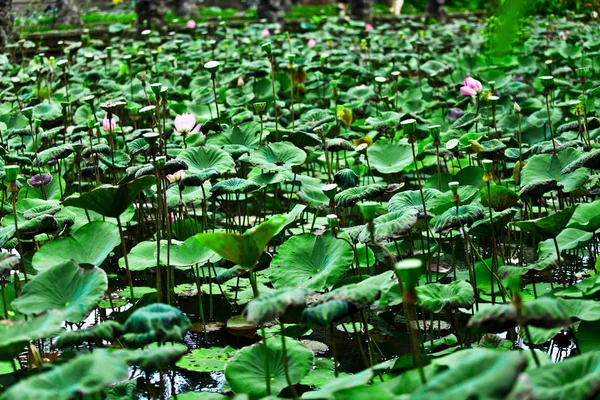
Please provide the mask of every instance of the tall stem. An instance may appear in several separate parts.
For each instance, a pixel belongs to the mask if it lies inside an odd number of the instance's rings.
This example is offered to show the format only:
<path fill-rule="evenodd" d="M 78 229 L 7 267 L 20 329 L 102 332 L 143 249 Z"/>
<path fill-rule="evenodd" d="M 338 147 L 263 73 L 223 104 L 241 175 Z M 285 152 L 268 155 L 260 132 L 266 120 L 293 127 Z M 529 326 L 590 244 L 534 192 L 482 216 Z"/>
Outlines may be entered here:
<path fill-rule="evenodd" d="M 133 283 L 131 275 L 128 261 L 127 250 L 124 236 L 122 226 L 120 219 L 120 216 L 117 216 L 117 222 L 121 239 L 121 246 L 124 259 L 126 268 L 126 273 L 129 286 L 131 299 L 132 303 L 136 302 L 135 301 Z"/>

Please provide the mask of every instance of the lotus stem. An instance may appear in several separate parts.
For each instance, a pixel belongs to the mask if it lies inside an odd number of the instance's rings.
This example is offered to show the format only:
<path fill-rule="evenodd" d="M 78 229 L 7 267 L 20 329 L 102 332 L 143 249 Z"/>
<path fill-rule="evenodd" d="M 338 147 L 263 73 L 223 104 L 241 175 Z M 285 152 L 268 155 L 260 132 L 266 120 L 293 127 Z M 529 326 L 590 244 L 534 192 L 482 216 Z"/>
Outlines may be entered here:
<path fill-rule="evenodd" d="M 286 343 L 284 332 L 284 323 L 280 320 L 281 335 L 282 345 L 283 360 L 284 372 L 286 380 L 292 392 L 292 394 L 295 399 L 299 397 L 297 392 L 290 378 L 289 373 L 289 369 L 287 356 Z"/>
<path fill-rule="evenodd" d="M 263 339 L 263 343 L 262 346 L 264 350 L 265 372 L 265 376 L 267 395 L 270 396 L 271 394 L 271 388 L 270 381 L 271 379 L 269 367 L 269 357 L 267 343 L 267 339 L 265 331 L 264 326 L 261 326 L 261 334 Z"/>

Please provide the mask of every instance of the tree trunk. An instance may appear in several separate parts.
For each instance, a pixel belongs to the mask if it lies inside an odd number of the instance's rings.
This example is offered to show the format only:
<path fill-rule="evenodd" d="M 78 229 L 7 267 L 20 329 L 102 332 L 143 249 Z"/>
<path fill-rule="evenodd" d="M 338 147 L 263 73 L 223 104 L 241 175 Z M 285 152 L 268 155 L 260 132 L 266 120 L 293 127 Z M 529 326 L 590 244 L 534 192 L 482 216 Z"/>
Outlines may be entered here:
<path fill-rule="evenodd" d="M 198 8 L 194 0 L 175 0 L 175 6 L 174 11 L 177 16 L 183 18 L 197 18 L 199 14 L 198 13 Z"/>
<path fill-rule="evenodd" d="M 79 27 L 83 26 L 79 8 L 78 3 L 74 0 L 56 0 L 56 16 L 53 22 L 53 26 L 62 25 L 75 26 Z"/>
<path fill-rule="evenodd" d="M 0 50 L 3 50 L 6 45 L 10 39 L 12 35 L 13 30 L 14 18 L 11 11 L 12 7 L 12 0 L 0 0 Z"/>
<path fill-rule="evenodd" d="M 352 19 L 358 19 L 368 21 L 370 21 L 373 17 L 372 0 L 351 0 L 351 6 L 350 15 Z"/>
<path fill-rule="evenodd" d="M 261 19 L 266 19 L 271 22 L 282 20 L 287 12 L 291 11 L 291 0 L 260 0 L 257 10 L 258 18 Z"/>
<path fill-rule="evenodd" d="M 447 18 L 447 11 L 444 6 L 445 0 L 428 0 L 427 9 L 426 9 L 428 16 L 438 19 L 439 23 L 444 23 Z"/>
<path fill-rule="evenodd" d="M 165 5 L 163 0 L 136 0 L 135 10 L 138 16 L 137 25 L 138 30 L 150 29 L 154 28 L 158 30 L 164 30 L 166 24 L 163 17 L 165 13 Z"/>

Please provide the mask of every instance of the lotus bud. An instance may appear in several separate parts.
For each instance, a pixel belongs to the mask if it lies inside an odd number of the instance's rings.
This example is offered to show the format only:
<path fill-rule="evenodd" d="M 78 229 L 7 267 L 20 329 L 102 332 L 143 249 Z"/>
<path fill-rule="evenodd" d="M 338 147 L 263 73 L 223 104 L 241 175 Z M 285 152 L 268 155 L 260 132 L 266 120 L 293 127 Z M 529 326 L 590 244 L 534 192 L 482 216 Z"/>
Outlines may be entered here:
<path fill-rule="evenodd" d="M 237 82 L 237 86 L 240 87 L 244 86 L 245 82 L 243 77 L 241 76 L 239 76 Z"/>
<path fill-rule="evenodd" d="M 514 102 L 513 106 L 514 112 L 518 114 L 521 113 L 521 109 L 520 105 L 516 102 Z"/>

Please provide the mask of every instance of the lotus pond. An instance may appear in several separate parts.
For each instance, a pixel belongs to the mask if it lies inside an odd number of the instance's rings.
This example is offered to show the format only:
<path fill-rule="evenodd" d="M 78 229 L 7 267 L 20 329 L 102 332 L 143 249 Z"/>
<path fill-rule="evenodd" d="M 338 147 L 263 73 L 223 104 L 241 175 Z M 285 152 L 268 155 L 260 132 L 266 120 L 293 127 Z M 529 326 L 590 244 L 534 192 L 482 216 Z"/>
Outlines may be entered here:
<path fill-rule="evenodd" d="M 278 25 L 254 25 L 234 30 L 222 24 L 208 36 L 207 25 L 165 36 L 146 30 L 137 38 L 116 37 L 104 43 L 84 33 L 80 42 L 64 43 L 53 58 L 39 48 L 31 59 L 22 56 L 37 44 L 22 40 L 0 59 L 0 136 L 2 191 L 0 242 L 0 399 L 223 399 L 297 398 L 312 399 L 594 399 L 600 392 L 600 316 L 597 231 L 600 227 L 600 122 L 597 117 L 600 58 L 599 24 L 586 15 L 566 18 L 536 18 L 519 25 L 495 20 L 458 20 L 442 25 L 403 20 L 377 27 L 331 17 L 290 35 Z"/>

